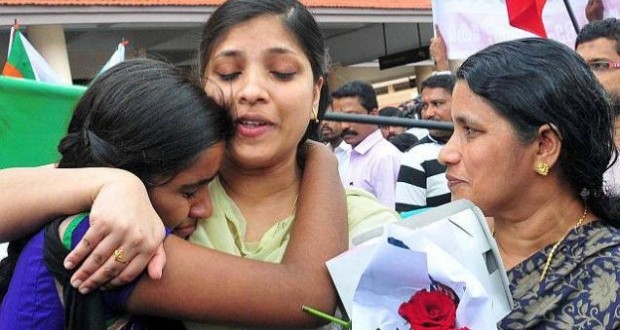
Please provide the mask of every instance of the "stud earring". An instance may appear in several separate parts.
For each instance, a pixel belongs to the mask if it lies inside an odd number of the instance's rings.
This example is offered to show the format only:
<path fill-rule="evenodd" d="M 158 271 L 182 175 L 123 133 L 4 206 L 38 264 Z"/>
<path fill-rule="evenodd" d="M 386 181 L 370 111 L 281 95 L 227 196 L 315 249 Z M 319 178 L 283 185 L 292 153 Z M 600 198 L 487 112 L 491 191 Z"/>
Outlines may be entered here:
<path fill-rule="evenodd" d="M 542 176 L 547 176 L 549 172 L 550 168 L 548 164 L 544 162 L 540 161 L 541 162 L 538 162 L 535 168 L 536 173 L 537 173 Z"/>

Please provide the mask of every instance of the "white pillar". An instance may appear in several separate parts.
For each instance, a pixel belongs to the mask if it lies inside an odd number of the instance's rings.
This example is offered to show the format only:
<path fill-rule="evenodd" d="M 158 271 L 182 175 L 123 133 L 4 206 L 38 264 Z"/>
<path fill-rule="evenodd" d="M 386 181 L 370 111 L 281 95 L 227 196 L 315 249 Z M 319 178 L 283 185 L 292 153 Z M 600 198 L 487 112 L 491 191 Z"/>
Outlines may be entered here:
<path fill-rule="evenodd" d="M 62 25 L 35 25 L 27 27 L 28 39 L 46 61 L 59 75 L 63 81 L 68 84 L 72 84 L 72 81 L 68 55 L 64 32 Z"/>

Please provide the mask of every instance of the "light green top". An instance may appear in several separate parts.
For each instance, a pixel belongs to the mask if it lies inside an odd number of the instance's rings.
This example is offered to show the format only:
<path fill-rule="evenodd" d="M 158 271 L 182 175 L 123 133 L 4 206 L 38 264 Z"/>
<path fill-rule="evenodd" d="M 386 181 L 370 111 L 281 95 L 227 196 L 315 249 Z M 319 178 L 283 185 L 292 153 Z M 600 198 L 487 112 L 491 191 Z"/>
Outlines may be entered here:
<path fill-rule="evenodd" d="M 214 207 L 212 216 L 199 222 L 195 231 L 189 239 L 194 243 L 209 247 L 224 252 L 253 259 L 277 263 L 281 261 L 289 240 L 291 227 L 294 219 L 294 214 L 275 224 L 265 233 L 259 242 L 245 242 L 246 221 L 241 212 L 233 201 L 226 193 L 219 179 L 214 179 L 209 186 L 209 191 Z M 348 209 L 349 237 L 350 242 L 355 237 L 372 229 L 397 221 L 399 217 L 397 213 L 379 203 L 374 196 L 363 190 L 355 188 L 346 188 L 346 193 Z M 187 329 L 240 329 L 235 328 L 206 325 L 185 322 Z"/>

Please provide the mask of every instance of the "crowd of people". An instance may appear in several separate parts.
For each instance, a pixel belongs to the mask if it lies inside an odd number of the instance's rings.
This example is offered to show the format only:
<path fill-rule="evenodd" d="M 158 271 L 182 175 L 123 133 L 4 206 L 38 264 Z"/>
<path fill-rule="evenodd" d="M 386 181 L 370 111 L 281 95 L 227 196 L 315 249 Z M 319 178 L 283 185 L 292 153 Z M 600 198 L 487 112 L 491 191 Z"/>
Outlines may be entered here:
<path fill-rule="evenodd" d="M 455 73 L 447 72 L 446 48 L 439 32 L 431 44 L 439 72 L 421 83 L 419 101 L 400 107 L 379 108 L 375 91 L 368 82 L 351 81 L 330 92 L 327 81 L 328 57 L 318 25 L 310 12 L 297 0 L 227 0 L 206 21 L 198 53 L 198 72 L 188 74 L 156 60 L 134 60 L 121 63 L 97 77 L 77 104 L 66 135 L 58 146 L 62 157 L 56 166 L 0 170 L 0 241 L 11 241 L 8 258 L 0 264 L 0 329 L 160 329 L 309 328 L 322 326 L 321 321 L 300 311 L 305 304 L 333 314 L 338 301 L 324 262 L 351 247 L 357 236 L 416 212 L 465 197 L 493 219 L 493 234 L 509 279 L 514 309 L 497 324 L 500 329 L 581 328 L 617 329 L 620 325 L 620 209 L 618 157 L 620 121 L 620 19 L 601 17 L 601 1 L 589 0 L 588 15 L 593 21 L 580 30 L 574 50 L 549 39 L 529 38 L 495 44 L 467 58 Z M 394 117 L 404 116 L 454 124 L 454 130 L 430 129 L 425 133 L 400 127 L 322 120 L 326 111 Z"/>

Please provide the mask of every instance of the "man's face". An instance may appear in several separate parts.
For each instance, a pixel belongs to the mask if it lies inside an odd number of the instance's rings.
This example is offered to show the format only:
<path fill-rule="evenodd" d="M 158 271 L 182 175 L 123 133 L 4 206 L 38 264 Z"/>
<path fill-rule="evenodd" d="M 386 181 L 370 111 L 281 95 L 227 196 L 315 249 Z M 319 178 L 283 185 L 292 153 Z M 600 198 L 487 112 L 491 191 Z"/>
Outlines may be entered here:
<path fill-rule="evenodd" d="M 618 41 L 606 38 L 598 38 L 581 44 L 575 49 L 579 54 L 591 67 L 593 72 L 608 93 L 614 95 L 620 95 L 620 68 L 606 68 L 604 62 L 620 63 L 620 54 L 618 54 Z"/>
<path fill-rule="evenodd" d="M 422 99 L 423 105 L 421 115 L 422 119 L 436 121 L 451 122 L 451 94 L 446 90 L 439 87 L 435 88 L 427 87 L 422 90 Z M 430 129 L 429 134 L 434 137 L 450 137 L 452 132 L 448 130 L 444 130 Z"/>
<path fill-rule="evenodd" d="M 347 122 L 342 122 L 342 136 L 346 143 L 350 144 L 353 148 L 361 142 L 369 135 L 377 129 L 377 125 L 371 124 L 366 124 Z M 334 111 L 339 111 L 345 113 L 364 115 L 369 115 L 367 114 L 376 115 L 377 113 L 377 109 L 373 109 L 370 113 L 360 104 L 359 96 L 352 97 L 334 98 L 332 104 Z"/>
<path fill-rule="evenodd" d="M 399 126 L 379 125 L 379 127 L 382 133 L 383 137 L 389 140 L 402 133 L 406 131 L 406 128 L 404 127 Z"/>
<path fill-rule="evenodd" d="M 333 142 L 340 141 L 341 137 L 342 127 L 341 123 L 339 122 L 324 120 L 321 125 L 321 129 L 322 141 L 331 143 Z M 333 111 L 331 107 L 327 109 L 327 113 Z"/>

